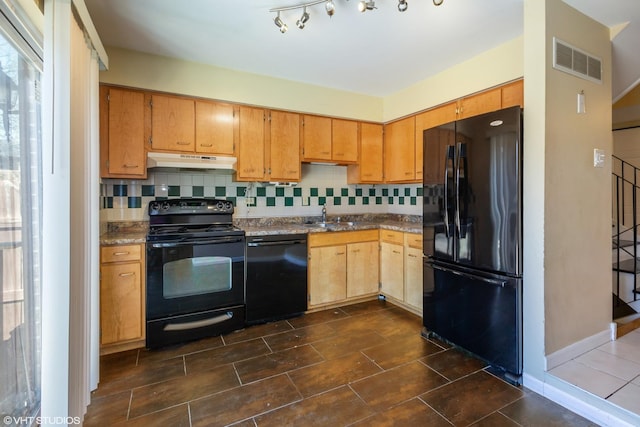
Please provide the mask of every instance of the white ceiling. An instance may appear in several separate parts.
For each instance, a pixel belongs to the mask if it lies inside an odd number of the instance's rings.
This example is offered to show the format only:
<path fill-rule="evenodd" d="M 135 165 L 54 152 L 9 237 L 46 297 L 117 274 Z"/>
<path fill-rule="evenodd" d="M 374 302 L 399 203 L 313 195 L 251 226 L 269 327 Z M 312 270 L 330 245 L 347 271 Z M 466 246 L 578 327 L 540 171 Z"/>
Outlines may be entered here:
<path fill-rule="evenodd" d="M 191 0 L 187 2 L 172 0 L 84 0 L 103 44 L 301 82 L 375 96 L 389 95 L 522 34 L 524 0 L 445 0 L 441 6 L 435 7 L 431 0 L 408 0 L 408 10 L 401 14 L 397 9 L 398 0 L 376 0 L 377 9 L 360 14 L 357 9 L 357 0 L 335 0 L 336 12 L 330 19 L 322 4 L 309 7 L 310 20 L 302 31 L 294 24 L 302 13 L 301 9 L 281 12 L 281 17 L 288 25 L 288 31 L 282 35 L 272 20 L 277 14 L 268 12 L 270 8 L 302 4 L 310 0 Z M 634 85 L 640 75 L 640 59 L 636 47 L 640 37 L 640 1 L 632 0 L 564 0 L 569 4 L 610 27 L 632 20 L 614 41 L 614 98 Z"/>

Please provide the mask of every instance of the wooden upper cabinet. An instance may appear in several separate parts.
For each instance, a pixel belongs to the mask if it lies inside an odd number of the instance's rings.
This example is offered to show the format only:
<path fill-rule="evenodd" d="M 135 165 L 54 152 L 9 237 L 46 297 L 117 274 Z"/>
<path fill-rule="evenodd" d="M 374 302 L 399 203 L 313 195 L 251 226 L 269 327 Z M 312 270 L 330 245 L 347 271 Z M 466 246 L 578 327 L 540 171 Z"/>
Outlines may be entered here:
<path fill-rule="evenodd" d="M 195 147 L 195 101 L 191 99 L 152 94 L 151 97 L 151 127 L 152 141 L 151 146 L 152 150 L 173 151 L 189 151 L 193 152 Z"/>
<path fill-rule="evenodd" d="M 458 103 L 458 120 L 501 109 L 502 103 L 502 93 L 500 88 L 497 88 L 466 97 L 462 98 Z"/>
<path fill-rule="evenodd" d="M 144 113 L 145 109 L 145 98 L 142 92 L 102 86 L 100 90 L 100 110 L 101 176 L 106 177 L 139 178 L 145 178 L 147 174 L 146 166 Z"/>
<path fill-rule="evenodd" d="M 302 156 L 304 161 L 331 161 L 332 147 L 332 118 L 308 115 L 302 115 Z"/>
<path fill-rule="evenodd" d="M 360 123 L 359 153 L 359 160 L 358 164 L 348 166 L 347 173 L 347 180 L 348 184 L 366 183 L 383 183 L 383 127 L 381 124 L 367 123 Z"/>
<path fill-rule="evenodd" d="M 275 111 L 271 111 L 270 116 L 269 173 L 269 179 L 273 181 L 300 181 L 301 177 L 300 142 L 300 119 L 299 114 L 286 112 Z"/>
<path fill-rule="evenodd" d="M 384 172 L 386 182 L 410 182 L 415 180 L 415 116 L 411 116 L 385 125 L 384 136 Z"/>
<path fill-rule="evenodd" d="M 502 91 L 502 108 L 506 108 L 514 106 L 518 106 L 523 107 L 524 105 L 524 84 L 523 80 L 519 80 L 508 84 L 501 87 Z"/>
<path fill-rule="evenodd" d="M 239 181 L 258 181 L 266 179 L 265 148 L 265 132 L 266 114 L 265 109 L 242 106 L 239 109 L 239 130 L 238 149 L 237 170 L 236 179 Z"/>
<path fill-rule="evenodd" d="M 195 151 L 198 153 L 228 155 L 231 156 L 235 154 L 235 138 L 237 134 L 237 123 L 234 112 L 235 108 L 234 105 L 221 103 L 197 100 L 195 103 Z"/>
<path fill-rule="evenodd" d="M 451 102 L 416 115 L 416 147 L 423 147 L 422 160 L 423 175 L 421 178 L 425 184 L 434 184 L 441 183 L 444 164 L 444 158 L 447 142 L 446 138 L 442 139 L 441 132 L 434 128 L 455 121 L 456 117 L 456 102 Z M 429 138 L 425 139 L 425 131 L 426 131 Z"/>
<path fill-rule="evenodd" d="M 358 122 L 349 120 L 336 119 L 332 119 L 332 134 L 331 159 L 339 163 L 354 163 L 358 161 Z"/>

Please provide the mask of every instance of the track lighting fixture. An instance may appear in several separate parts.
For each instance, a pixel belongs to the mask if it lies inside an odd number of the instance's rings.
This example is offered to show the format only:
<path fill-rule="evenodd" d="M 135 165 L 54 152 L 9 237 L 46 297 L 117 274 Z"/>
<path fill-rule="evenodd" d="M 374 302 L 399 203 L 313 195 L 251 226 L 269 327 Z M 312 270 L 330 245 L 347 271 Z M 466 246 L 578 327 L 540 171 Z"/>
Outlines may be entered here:
<path fill-rule="evenodd" d="M 288 29 L 288 26 L 284 23 L 280 17 L 280 12 L 278 12 L 276 17 L 274 20 L 275 25 L 279 28 L 281 33 L 285 33 Z"/>
<path fill-rule="evenodd" d="M 328 0 L 325 4 L 325 8 L 327 13 L 330 17 L 334 15 L 335 11 L 335 6 L 333 2 L 333 0 Z"/>
<path fill-rule="evenodd" d="M 358 3 L 358 9 L 360 12 L 364 12 L 368 10 L 371 10 L 376 9 L 374 0 L 370 0 L 366 1 L 362 0 Z"/>
<path fill-rule="evenodd" d="M 302 14 L 296 22 L 296 26 L 301 29 L 305 28 L 306 24 L 310 20 L 310 15 L 307 10 L 309 7 L 321 4 L 324 4 L 325 10 L 329 18 L 335 14 L 336 8 L 334 0 L 312 0 L 306 2 L 289 6 L 273 8 L 268 11 L 271 13 L 277 13 L 274 22 L 279 29 L 281 33 L 285 33 L 288 29 L 288 27 L 281 17 L 281 12 L 285 11 L 301 9 L 303 10 Z M 358 11 L 363 12 L 370 10 L 376 9 L 375 0 L 360 0 L 358 3 Z M 407 10 L 408 6 L 408 0 L 398 0 L 398 11 L 403 12 Z M 435 6 L 440 6 L 445 0 L 432 0 Z"/>
<path fill-rule="evenodd" d="M 308 21 L 310 16 L 309 15 L 307 11 L 307 7 L 305 6 L 304 5 L 303 13 L 299 19 L 297 20 L 296 24 L 299 29 L 303 29 L 305 25 Z"/>

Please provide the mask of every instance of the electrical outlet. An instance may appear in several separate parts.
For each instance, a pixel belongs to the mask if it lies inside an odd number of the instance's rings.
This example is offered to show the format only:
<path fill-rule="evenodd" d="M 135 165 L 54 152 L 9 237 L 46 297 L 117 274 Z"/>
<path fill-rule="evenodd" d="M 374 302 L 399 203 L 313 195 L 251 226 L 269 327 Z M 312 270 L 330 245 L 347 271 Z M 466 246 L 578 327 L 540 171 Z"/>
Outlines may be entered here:
<path fill-rule="evenodd" d="M 246 202 L 246 205 L 249 206 L 255 206 L 255 198 L 253 197 L 247 197 L 245 198 Z"/>

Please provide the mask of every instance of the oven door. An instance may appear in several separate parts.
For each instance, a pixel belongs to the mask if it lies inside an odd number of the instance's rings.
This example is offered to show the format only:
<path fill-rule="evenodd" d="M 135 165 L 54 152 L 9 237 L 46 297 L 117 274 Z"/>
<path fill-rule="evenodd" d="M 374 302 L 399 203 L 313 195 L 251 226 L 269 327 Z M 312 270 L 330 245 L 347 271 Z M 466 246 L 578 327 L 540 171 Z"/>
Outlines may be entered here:
<path fill-rule="evenodd" d="M 146 312 L 147 320 L 151 320 L 244 304 L 245 244 L 244 236 L 226 236 L 201 239 L 187 239 L 176 242 L 147 242 L 147 286 Z"/>

